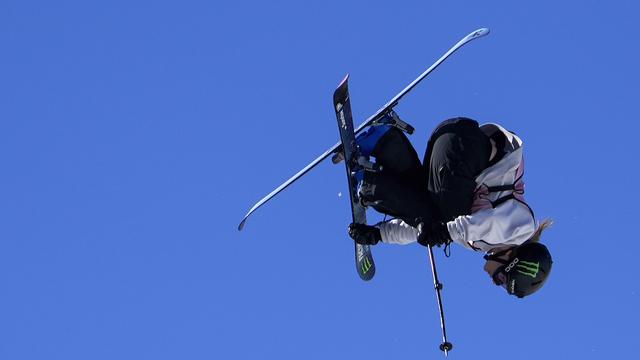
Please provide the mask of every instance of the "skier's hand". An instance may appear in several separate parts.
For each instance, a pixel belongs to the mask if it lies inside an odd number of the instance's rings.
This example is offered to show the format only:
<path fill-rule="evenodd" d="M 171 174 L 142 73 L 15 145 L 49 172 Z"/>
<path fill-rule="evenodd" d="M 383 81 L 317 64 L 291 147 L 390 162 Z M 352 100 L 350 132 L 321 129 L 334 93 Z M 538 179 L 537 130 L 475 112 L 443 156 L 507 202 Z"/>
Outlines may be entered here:
<path fill-rule="evenodd" d="M 430 223 L 421 222 L 417 225 L 418 235 L 417 240 L 421 245 L 426 246 L 436 246 L 447 245 L 452 241 L 449 233 L 446 224 L 439 222 L 434 221 Z"/>
<path fill-rule="evenodd" d="M 357 243 L 363 245 L 374 245 L 381 241 L 381 236 L 380 231 L 378 228 L 364 224 L 353 223 L 349 225 L 348 230 L 350 237 Z"/>

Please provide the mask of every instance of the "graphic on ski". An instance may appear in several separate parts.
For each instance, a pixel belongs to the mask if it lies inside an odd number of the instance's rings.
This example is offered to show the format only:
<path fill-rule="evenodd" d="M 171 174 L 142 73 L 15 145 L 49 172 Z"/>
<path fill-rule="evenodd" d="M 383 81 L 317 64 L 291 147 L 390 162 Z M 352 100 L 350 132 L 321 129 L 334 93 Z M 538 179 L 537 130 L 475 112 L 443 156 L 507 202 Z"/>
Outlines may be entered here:
<path fill-rule="evenodd" d="M 363 129 L 379 121 L 392 117 L 388 116 L 399 101 L 451 55 L 466 44 L 473 40 L 483 37 L 489 33 L 489 29 L 485 28 L 481 28 L 467 35 L 452 47 L 432 65 L 382 107 L 355 129 L 355 135 L 359 134 Z M 322 154 L 301 170 L 259 201 L 248 211 L 238 226 L 238 230 L 242 230 L 249 216 L 268 201 L 319 164 L 329 156 L 341 150 L 341 143 L 337 143 Z"/>
<path fill-rule="evenodd" d="M 357 181 L 355 175 L 357 171 L 363 169 L 358 163 L 358 152 L 354 130 L 348 87 L 348 80 L 349 76 L 347 75 L 335 91 L 333 97 L 334 108 L 336 115 L 342 147 L 344 150 L 344 159 L 348 182 L 352 215 L 352 222 L 366 225 L 366 210 L 360 203 L 357 194 Z M 375 266 L 369 245 L 361 245 L 354 242 L 355 246 L 356 264 L 357 270 L 360 278 L 366 281 L 372 279 L 375 274 Z"/>

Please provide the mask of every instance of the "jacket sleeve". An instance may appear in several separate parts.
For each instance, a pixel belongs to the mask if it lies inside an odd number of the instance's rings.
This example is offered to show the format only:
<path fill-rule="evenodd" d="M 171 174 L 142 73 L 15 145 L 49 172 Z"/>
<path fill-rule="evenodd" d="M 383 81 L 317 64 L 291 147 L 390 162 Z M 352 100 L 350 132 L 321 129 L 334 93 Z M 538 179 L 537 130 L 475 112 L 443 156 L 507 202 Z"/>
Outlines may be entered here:
<path fill-rule="evenodd" d="M 473 250 L 480 250 L 487 251 L 501 245 L 519 245 L 523 243 L 531 237 L 535 231 L 535 220 L 528 206 L 516 200 L 509 200 L 497 207 L 483 210 L 474 213 L 470 215 L 460 216 L 447 223 L 448 230 L 453 241 Z"/>
<path fill-rule="evenodd" d="M 416 242 L 418 233 L 417 229 L 399 219 L 395 219 L 377 224 L 377 226 L 380 230 L 382 242 L 390 244 L 399 244 L 403 245 Z"/>

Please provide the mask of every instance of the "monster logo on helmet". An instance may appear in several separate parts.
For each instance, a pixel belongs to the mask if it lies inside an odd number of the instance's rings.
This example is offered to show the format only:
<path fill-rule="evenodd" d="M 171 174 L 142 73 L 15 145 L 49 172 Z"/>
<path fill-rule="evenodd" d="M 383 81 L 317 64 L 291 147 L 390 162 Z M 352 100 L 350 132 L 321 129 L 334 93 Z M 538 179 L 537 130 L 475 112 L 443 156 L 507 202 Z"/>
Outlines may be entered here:
<path fill-rule="evenodd" d="M 539 271 L 539 262 L 535 262 L 521 261 L 517 264 L 516 270 L 520 273 L 524 275 L 530 276 L 534 279 L 536 277 Z"/>
<path fill-rule="evenodd" d="M 520 298 L 532 294 L 542 287 L 550 272 L 553 263 L 549 251 L 543 244 L 537 243 L 527 243 L 514 249 L 512 256 L 508 264 L 504 269 L 504 273 L 507 278 L 507 292 Z"/>

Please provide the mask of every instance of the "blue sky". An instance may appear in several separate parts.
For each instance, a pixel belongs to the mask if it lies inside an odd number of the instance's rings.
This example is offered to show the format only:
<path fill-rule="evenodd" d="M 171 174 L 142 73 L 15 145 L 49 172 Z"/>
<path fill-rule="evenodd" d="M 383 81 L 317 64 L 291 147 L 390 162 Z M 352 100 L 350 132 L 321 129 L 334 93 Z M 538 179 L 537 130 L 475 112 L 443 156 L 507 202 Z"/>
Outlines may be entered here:
<path fill-rule="evenodd" d="M 450 357 L 462 359 L 514 356 L 520 359 L 611 358 L 636 354 L 639 293 L 637 217 L 637 102 L 640 79 L 636 21 L 640 6 L 631 1 L 444 2 L 424 1 L 221 2 L 199 1 L 3 1 L 0 5 L 0 359 L 418 359 L 441 357 L 437 308 L 425 249 L 418 245 L 374 247 L 378 273 L 369 284 L 359 280 L 354 269 L 352 243 L 346 235 L 349 213 L 343 167 L 324 163 L 253 215 L 242 233 L 235 228 L 250 206 L 338 140 L 331 92 L 349 72 L 352 105 L 357 124 L 377 109 L 461 38 L 478 27 L 491 27 L 491 35 L 468 45 L 431 75 L 395 109 L 418 129 L 411 139 L 421 154 L 431 129 L 442 119 L 464 115 L 482 122 L 498 122 L 518 133 L 525 141 L 527 198 L 539 218 L 551 217 L 557 222 L 544 238 L 556 261 L 552 276 L 542 292 L 521 301 L 507 296 L 482 273 L 482 256 L 455 246 L 449 260 L 437 251 L 449 336 L 455 347 Z"/>

